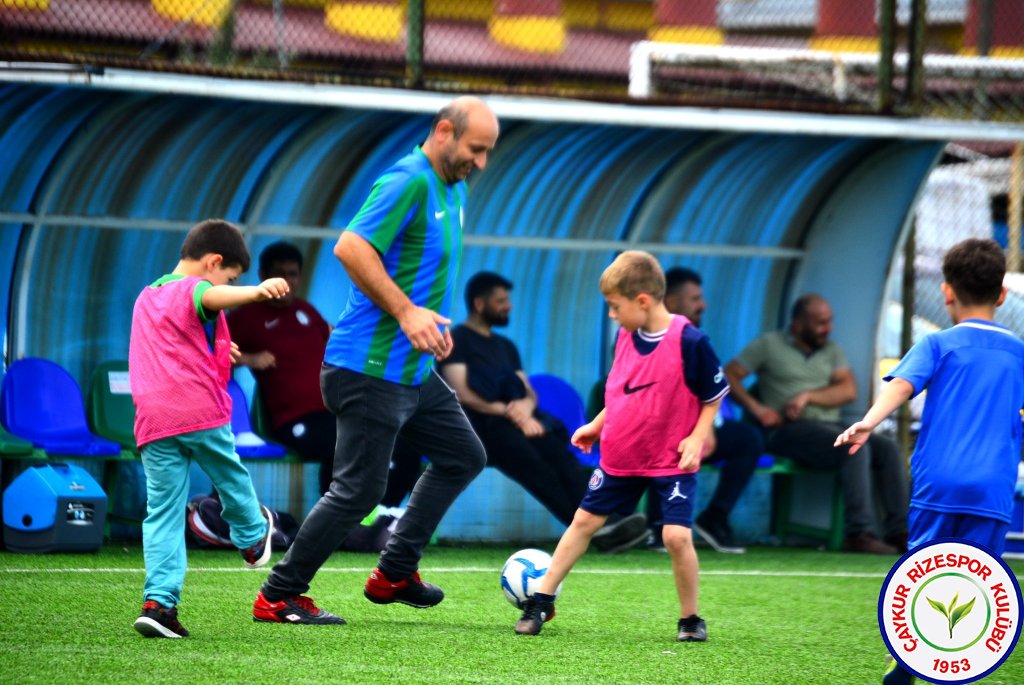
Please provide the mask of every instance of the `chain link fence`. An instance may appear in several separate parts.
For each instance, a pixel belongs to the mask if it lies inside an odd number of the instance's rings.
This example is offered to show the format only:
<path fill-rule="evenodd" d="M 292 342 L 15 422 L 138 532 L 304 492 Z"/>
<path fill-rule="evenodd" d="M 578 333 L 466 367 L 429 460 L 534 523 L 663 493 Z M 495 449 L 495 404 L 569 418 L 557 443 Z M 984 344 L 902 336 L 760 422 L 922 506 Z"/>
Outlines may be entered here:
<path fill-rule="evenodd" d="M 1021 121 L 1024 117 L 1024 3 L 1016 0 L 511 0 L 0 0 L 0 60 L 45 61 L 267 78 L 451 90 L 553 94 L 618 100 L 641 92 L 631 75 L 631 55 L 642 41 L 681 46 L 684 52 L 648 64 L 649 77 L 641 96 L 660 102 L 852 112 L 893 111 L 949 118 Z"/>
<path fill-rule="evenodd" d="M 877 344 L 879 379 L 895 366 L 906 348 L 928 334 L 948 327 L 951 323 L 941 290 L 943 257 L 950 247 L 967 238 L 992 238 L 1003 246 L 1008 255 L 1007 299 L 996 311 L 996 321 L 1024 338 L 1024 275 L 1022 271 L 1021 192 L 1024 187 L 1024 150 L 1020 144 L 1004 151 L 989 149 L 987 155 L 977 146 L 950 144 L 940 165 L 930 175 L 913 215 L 913 229 L 903 252 L 894 262 L 889 278 Z M 915 431 L 923 410 L 924 398 L 922 394 L 912 400 L 905 430 Z M 890 428 L 895 430 L 897 421 L 889 420 Z M 875 390 L 880 390 L 883 384 L 880 379 Z"/>
<path fill-rule="evenodd" d="M 877 113 L 1024 124 L 1024 0 L 49 0 L 0 0 L 0 59 L 17 62 L 49 62 L 260 78 L 459 91 L 562 95 L 607 100 L 865 114 Z M 948 324 L 936 286 L 943 249 L 970 234 L 997 238 L 1014 256 L 1020 246 L 1020 145 L 983 145 L 962 141 L 953 145 L 927 185 L 918 210 L 913 308 L 916 333 Z M 879 349 L 881 357 L 899 357 L 902 265 L 895 267 Z M 1000 313 L 1005 323 L 1024 335 L 1024 285 L 1019 258 L 1012 259 L 1011 297 Z"/>

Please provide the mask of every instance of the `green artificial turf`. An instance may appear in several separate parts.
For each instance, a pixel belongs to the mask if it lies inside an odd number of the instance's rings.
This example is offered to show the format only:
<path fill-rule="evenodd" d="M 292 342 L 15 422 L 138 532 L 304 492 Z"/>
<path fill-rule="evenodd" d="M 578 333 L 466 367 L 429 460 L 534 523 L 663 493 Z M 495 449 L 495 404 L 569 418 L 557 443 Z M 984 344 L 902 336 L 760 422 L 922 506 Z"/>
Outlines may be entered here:
<path fill-rule="evenodd" d="M 251 604 L 267 570 L 245 571 L 237 553 L 190 550 L 188 575 L 178 616 L 192 635 L 182 640 L 144 639 L 131 628 L 140 608 L 143 573 L 141 546 L 108 545 L 96 554 L 21 555 L 0 551 L 0 683 L 358 683 L 385 685 L 392 683 L 679 683 L 685 685 L 879 683 L 886 653 L 875 621 L 878 589 L 895 558 L 828 553 L 805 549 L 752 549 L 742 557 L 701 550 L 701 613 L 708 623 L 708 643 L 675 643 L 678 608 L 666 554 L 641 549 L 614 556 L 587 554 L 564 584 L 556 618 L 536 637 L 519 637 L 511 629 L 519 613 L 505 601 L 499 587 L 498 570 L 514 548 L 428 548 L 421 567 L 422 576 L 446 589 L 446 601 L 432 609 L 374 605 L 362 598 L 362 587 L 376 555 L 344 553 L 334 555 L 314 580 L 310 594 L 321 606 L 346 618 L 346 626 L 295 626 L 252 622 Z M 1024 684 L 1024 648 L 1018 648 L 999 670 L 979 683 Z M 1010 562 L 1018 577 L 1024 575 L 1024 563 Z"/>

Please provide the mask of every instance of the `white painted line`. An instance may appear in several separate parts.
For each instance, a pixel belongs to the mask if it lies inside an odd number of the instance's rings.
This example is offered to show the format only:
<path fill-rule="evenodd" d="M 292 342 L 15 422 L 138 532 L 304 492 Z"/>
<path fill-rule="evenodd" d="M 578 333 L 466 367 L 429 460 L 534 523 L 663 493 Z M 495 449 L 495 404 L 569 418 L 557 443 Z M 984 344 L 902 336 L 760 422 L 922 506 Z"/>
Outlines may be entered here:
<path fill-rule="evenodd" d="M 887 573 L 847 572 L 784 571 L 754 570 L 709 570 L 701 571 L 700 576 L 734 576 L 820 578 L 884 578 Z M 0 574 L 50 574 L 73 573 L 145 573 L 143 568 L 0 568 Z M 573 569 L 572 575 L 671 575 L 671 569 Z M 420 568 L 425 573 L 500 573 L 500 566 L 487 567 Z M 189 567 L 188 573 L 253 573 L 248 568 L 233 567 Z M 369 573 L 370 566 L 360 567 L 323 567 L 317 573 Z"/>

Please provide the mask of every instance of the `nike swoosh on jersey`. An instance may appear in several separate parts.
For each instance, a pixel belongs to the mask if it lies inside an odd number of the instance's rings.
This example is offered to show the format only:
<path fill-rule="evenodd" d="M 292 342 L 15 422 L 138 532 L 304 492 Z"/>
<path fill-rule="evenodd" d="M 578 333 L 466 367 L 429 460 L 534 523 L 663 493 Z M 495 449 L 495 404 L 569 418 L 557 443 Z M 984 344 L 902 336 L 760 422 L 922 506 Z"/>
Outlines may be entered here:
<path fill-rule="evenodd" d="M 266 329 L 270 329 L 274 327 L 279 323 L 279 319 L 274 319 L 270 321 L 265 321 L 264 324 Z"/>
<path fill-rule="evenodd" d="M 652 385 L 656 384 L 657 381 L 637 386 L 630 388 L 628 380 L 624 387 L 624 393 L 628 395 L 639 391 L 652 386 Z"/>
<path fill-rule="evenodd" d="M 435 219 L 440 219 L 444 216 L 445 212 L 445 211 L 434 212 Z"/>

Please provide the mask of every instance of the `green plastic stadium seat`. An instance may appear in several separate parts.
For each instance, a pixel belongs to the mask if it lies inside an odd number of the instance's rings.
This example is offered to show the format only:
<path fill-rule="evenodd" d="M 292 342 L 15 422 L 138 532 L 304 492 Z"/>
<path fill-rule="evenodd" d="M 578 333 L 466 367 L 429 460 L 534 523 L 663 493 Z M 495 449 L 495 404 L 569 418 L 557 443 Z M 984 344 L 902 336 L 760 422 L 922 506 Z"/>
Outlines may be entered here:
<path fill-rule="evenodd" d="M 117 443 L 123 448 L 137 453 L 137 446 L 134 435 L 135 408 L 133 403 L 128 380 L 128 363 L 124 360 L 112 360 L 101 363 L 93 372 L 88 395 L 88 416 L 93 432 Z"/>
<path fill-rule="evenodd" d="M 33 454 L 33 444 L 15 436 L 6 431 L 1 425 L 0 427 L 0 455 L 6 456 L 29 455 Z"/>

